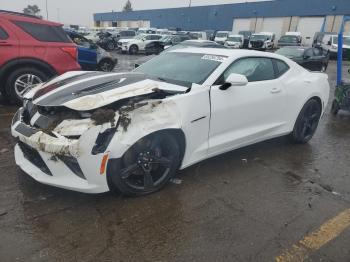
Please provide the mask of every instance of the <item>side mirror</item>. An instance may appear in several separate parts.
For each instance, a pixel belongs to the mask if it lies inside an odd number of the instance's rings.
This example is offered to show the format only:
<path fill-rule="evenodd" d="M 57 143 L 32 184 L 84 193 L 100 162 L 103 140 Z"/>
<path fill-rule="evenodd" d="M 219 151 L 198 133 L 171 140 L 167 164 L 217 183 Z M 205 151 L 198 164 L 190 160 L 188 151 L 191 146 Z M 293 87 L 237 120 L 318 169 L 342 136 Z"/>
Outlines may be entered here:
<path fill-rule="evenodd" d="M 327 44 L 328 45 L 330 46 L 331 45 L 331 41 L 328 41 Z"/>
<path fill-rule="evenodd" d="M 245 86 L 248 84 L 248 80 L 247 80 L 246 76 L 239 74 L 231 73 L 227 79 L 226 78 L 225 84 L 223 84 L 220 88 L 220 90 L 227 90 L 229 87 L 234 86 Z"/>
<path fill-rule="evenodd" d="M 310 58 L 310 56 L 309 55 L 305 55 L 302 57 L 306 60 Z"/>

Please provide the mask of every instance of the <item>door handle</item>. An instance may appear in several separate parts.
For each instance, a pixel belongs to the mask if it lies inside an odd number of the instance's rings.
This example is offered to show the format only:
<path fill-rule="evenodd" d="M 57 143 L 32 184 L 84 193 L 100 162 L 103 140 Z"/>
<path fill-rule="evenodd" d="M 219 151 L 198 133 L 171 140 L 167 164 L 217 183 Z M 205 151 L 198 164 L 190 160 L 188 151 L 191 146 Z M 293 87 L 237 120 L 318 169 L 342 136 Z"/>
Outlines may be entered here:
<path fill-rule="evenodd" d="M 273 88 L 272 88 L 270 92 L 274 94 L 276 93 L 280 93 L 282 91 L 281 88 L 275 87 Z"/>

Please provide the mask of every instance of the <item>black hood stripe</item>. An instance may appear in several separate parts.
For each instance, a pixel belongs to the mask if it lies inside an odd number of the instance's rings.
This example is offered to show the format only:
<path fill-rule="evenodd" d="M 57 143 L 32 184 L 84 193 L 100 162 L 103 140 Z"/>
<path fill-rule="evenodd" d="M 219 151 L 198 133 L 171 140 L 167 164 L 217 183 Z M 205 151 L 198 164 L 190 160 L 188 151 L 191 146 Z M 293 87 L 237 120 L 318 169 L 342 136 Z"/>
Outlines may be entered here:
<path fill-rule="evenodd" d="M 88 72 L 81 74 L 72 76 L 53 83 L 49 85 L 48 85 L 41 89 L 37 91 L 33 97 L 33 100 L 35 100 L 48 93 L 56 89 L 65 85 L 68 85 L 76 81 L 78 81 L 88 77 L 93 77 L 99 75 L 104 74 L 106 73 L 96 72 Z"/>
<path fill-rule="evenodd" d="M 34 101 L 36 105 L 43 106 L 61 106 L 69 101 L 89 95 L 94 95 L 108 91 L 113 89 L 118 88 L 139 82 L 150 78 L 145 76 L 144 74 L 126 73 L 128 74 L 108 74 L 104 77 L 89 80 L 79 83 L 70 85 L 60 91 L 54 92 L 50 95 L 50 92 L 54 90 L 49 89 L 47 96 L 37 101 Z M 84 78 L 89 78 L 90 76 Z"/>

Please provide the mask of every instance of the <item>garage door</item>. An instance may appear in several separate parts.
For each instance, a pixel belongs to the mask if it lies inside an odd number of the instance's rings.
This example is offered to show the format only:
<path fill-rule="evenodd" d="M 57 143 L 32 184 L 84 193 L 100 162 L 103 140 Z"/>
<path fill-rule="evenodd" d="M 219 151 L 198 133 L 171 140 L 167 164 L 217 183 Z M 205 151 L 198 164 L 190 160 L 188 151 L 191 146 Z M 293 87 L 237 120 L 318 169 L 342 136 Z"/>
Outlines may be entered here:
<path fill-rule="evenodd" d="M 349 16 L 349 20 L 344 22 L 344 34 L 346 35 L 350 35 L 350 18 Z"/>
<path fill-rule="evenodd" d="M 275 33 L 276 37 L 276 41 L 277 40 L 281 37 L 283 26 L 283 22 L 284 22 L 283 18 L 264 18 L 263 21 L 262 28 L 261 26 L 263 32 L 271 32 Z"/>
<path fill-rule="evenodd" d="M 312 45 L 313 38 L 315 33 L 321 31 L 321 29 L 325 19 L 324 17 L 301 17 L 298 22 L 297 31 L 300 32 L 304 40 L 304 44 L 309 46 Z"/>
<path fill-rule="evenodd" d="M 232 31 L 237 34 L 240 31 L 246 31 L 250 30 L 250 23 L 251 19 L 234 19 L 233 24 L 233 29 Z"/>

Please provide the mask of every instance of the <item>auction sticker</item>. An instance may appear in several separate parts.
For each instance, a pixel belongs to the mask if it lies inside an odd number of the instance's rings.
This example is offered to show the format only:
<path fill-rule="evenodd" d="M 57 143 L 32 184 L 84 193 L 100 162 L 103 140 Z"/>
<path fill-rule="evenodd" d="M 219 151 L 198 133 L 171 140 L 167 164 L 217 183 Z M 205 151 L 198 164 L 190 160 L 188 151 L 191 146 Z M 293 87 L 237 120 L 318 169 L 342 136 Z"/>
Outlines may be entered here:
<path fill-rule="evenodd" d="M 213 61 L 222 62 L 227 58 L 226 56 L 210 55 L 204 55 L 201 59 L 205 60 L 209 60 Z"/>

